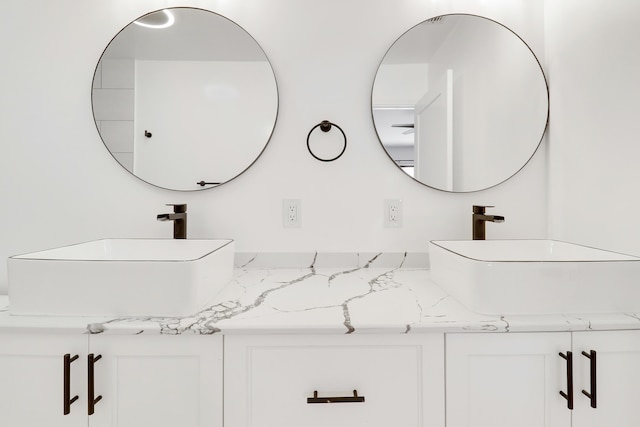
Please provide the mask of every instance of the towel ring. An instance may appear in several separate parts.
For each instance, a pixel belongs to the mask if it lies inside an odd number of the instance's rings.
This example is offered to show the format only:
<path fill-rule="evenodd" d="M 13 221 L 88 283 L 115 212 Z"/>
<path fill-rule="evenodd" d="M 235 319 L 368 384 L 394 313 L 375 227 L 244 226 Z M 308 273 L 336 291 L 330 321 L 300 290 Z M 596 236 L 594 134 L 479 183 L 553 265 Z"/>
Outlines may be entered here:
<path fill-rule="evenodd" d="M 307 137 L 307 147 L 310 154 L 316 159 L 320 161 L 326 162 L 330 162 L 335 160 L 341 157 L 346 150 L 347 142 L 347 138 L 343 130 L 337 125 L 326 120 L 323 120 L 322 122 L 314 126 L 310 131 Z M 329 132 L 334 125 L 342 134 L 344 140 L 344 144 L 342 149 L 340 153 L 335 157 L 328 159 L 322 158 L 317 156 L 312 150 L 310 146 L 310 137 L 314 130 L 319 127 L 324 132 Z"/>

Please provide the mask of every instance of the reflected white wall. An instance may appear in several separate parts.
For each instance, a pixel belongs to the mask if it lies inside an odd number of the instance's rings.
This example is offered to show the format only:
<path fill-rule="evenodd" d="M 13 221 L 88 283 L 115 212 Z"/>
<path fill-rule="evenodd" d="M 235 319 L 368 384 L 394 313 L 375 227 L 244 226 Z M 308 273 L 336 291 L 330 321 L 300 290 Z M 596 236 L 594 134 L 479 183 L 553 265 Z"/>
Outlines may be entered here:
<path fill-rule="evenodd" d="M 136 60 L 136 84 L 134 158 L 134 174 L 147 182 L 165 188 L 191 190 L 199 189 L 197 182 L 226 182 L 242 172 L 259 156 L 271 134 L 277 111 L 277 92 L 272 70 L 268 62 L 238 61 L 160 61 Z M 153 134 L 151 138 L 144 137 L 146 129 Z"/>
<path fill-rule="evenodd" d="M 454 172 L 453 189 L 460 191 L 489 187 L 508 178 L 515 172 L 514 165 L 523 166 L 531 156 L 542 136 L 547 117 L 547 88 L 536 59 L 522 41 L 508 30 L 488 20 L 463 17 L 430 60 L 429 87 L 437 87 L 449 68 L 453 71 L 453 120 Z M 523 138 L 527 143 L 519 143 Z"/>
<path fill-rule="evenodd" d="M 97 128 L 105 145 L 118 162 L 129 171 L 133 171 L 134 139 L 135 100 L 135 62 L 131 59 L 102 59 L 97 65 L 92 88 L 92 106 Z"/>

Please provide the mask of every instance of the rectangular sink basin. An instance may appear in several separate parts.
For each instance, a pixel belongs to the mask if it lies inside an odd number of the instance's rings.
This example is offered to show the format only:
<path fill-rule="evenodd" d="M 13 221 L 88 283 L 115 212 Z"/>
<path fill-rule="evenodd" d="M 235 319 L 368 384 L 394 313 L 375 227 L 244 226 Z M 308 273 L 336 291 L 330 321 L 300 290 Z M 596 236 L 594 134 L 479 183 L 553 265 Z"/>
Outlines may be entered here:
<path fill-rule="evenodd" d="M 234 240 L 156 239 L 104 239 L 11 257 L 7 259 L 8 273 L 9 313 L 15 315 L 56 315 L 79 316 L 183 316 L 197 312 L 230 281 L 233 270 Z"/>
<path fill-rule="evenodd" d="M 434 282 L 472 311 L 485 314 L 510 315 L 577 313 L 609 313 L 640 312 L 640 258 L 564 242 L 549 240 L 474 240 L 468 241 L 431 241 L 429 247 L 431 277 Z"/>

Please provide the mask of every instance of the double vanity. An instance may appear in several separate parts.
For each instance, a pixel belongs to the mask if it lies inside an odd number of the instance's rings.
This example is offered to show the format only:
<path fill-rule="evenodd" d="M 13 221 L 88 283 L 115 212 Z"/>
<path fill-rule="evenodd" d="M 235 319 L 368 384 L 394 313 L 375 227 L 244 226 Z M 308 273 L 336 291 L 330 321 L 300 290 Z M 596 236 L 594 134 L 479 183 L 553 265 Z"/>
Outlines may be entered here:
<path fill-rule="evenodd" d="M 425 253 L 235 253 L 233 240 L 106 239 L 10 257 L 8 261 L 9 296 L 0 296 L 0 427 L 136 426 L 225 427 L 317 426 L 418 427 L 637 427 L 640 423 L 640 292 L 634 279 L 640 277 L 640 258 L 554 241 L 433 241 Z M 259 159 L 274 132 L 280 99 L 272 66 L 258 42 L 235 22 L 204 9 L 178 7 L 149 13 L 121 29 L 107 46 L 96 67 L 91 86 L 93 118 L 104 145 L 122 167 L 141 180 L 160 189 L 189 191 L 215 188 L 237 178 Z M 538 149 L 549 119 L 547 82 L 537 57 L 520 37 L 496 21 L 469 14 L 449 14 L 428 19 L 403 34 L 384 55 L 373 80 L 371 107 L 374 129 L 390 161 L 427 188 L 456 193 L 480 191 L 500 184 L 522 169 Z M 178 209 L 157 219 L 173 220 L 187 211 Z"/>
<path fill-rule="evenodd" d="M 232 241 L 123 239 L 119 241 L 105 240 L 10 258 L 10 280 L 24 279 L 24 271 L 38 272 L 41 264 L 64 264 L 64 268 L 43 270 L 37 278 L 68 283 L 68 296 L 51 302 L 73 299 L 72 290 L 88 289 L 73 304 L 89 307 L 88 294 L 109 301 L 102 291 L 113 290 L 130 304 L 120 314 L 82 312 L 83 316 L 64 315 L 61 307 L 37 314 L 24 293 L 17 309 L 31 315 L 14 314 L 14 286 L 10 284 L 10 298 L 0 298 L 0 424 L 5 425 L 47 425 L 268 426 L 272 425 L 463 426 L 636 426 L 640 419 L 634 400 L 640 371 L 640 310 L 632 305 L 639 300 L 628 278 L 639 277 L 640 259 L 561 242 L 547 241 L 431 241 L 428 254 L 387 253 L 379 254 L 261 254 L 233 253 Z M 224 284 L 196 310 L 173 314 L 184 301 L 166 298 L 155 314 L 144 304 L 159 299 L 155 285 L 196 293 L 198 274 L 208 268 L 194 265 L 210 257 L 217 259 L 209 284 Z M 154 244 L 154 259 L 140 259 L 133 247 Z M 577 303 L 557 312 L 555 301 L 573 293 Z M 498 304 L 507 304 L 525 311 L 500 313 Z M 78 257 L 101 245 L 103 256 Z M 129 282 L 117 272 L 141 275 Z M 228 267 L 229 280 L 216 275 Z M 111 284 L 101 281 L 101 276 L 115 279 Z M 539 292 L 527 292 L 528 286 L 538 286 Z M 139 262 L 153 263 L 134 271 Z M 74 276 L 69 270 L 89 268 Z M 23 262 L 32 264 L 20 273 Z M 105 268 L 98 275 L 90 269 Z"/>

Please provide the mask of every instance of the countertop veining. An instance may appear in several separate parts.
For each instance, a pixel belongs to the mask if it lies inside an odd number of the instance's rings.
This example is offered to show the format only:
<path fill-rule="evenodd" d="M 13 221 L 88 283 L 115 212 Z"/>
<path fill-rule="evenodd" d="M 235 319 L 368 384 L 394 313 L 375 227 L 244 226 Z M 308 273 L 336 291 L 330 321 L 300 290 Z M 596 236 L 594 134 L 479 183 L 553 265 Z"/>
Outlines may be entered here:
<path fill-rule="evenodd" d="M 23 316 L 11 316 L 8 312 L 8 296 L 0 296 L 0 332 L 112 333 L 117 334 L 198 334 L 323 333 L 338 334 L 361 333 L 425 333 L 569 331 L 631 329 L 640 329 L 640 313 L 598 314 L 568 314 L 529 316 L 491 316 L 471 312 L 431 281 L 424 254 L 355 254 L 349 257 L 331 255 L 323 257 L 298 255 L 294 268 L 267 268 L 266 264 L 281 266 L 285 264 L 274 257 L 247 254 L 236 257 L 236 267 L 232 281 L 202 311 L 186 317 L 144 317 L 110 318 Z"/>

